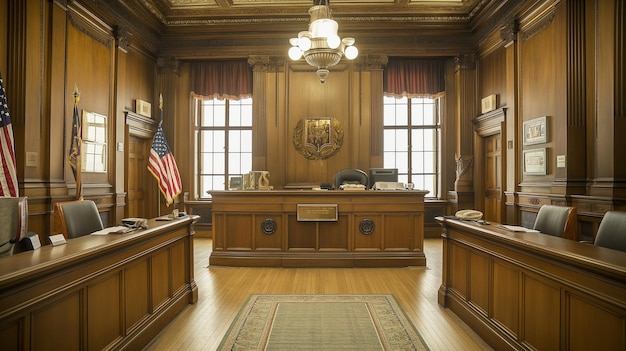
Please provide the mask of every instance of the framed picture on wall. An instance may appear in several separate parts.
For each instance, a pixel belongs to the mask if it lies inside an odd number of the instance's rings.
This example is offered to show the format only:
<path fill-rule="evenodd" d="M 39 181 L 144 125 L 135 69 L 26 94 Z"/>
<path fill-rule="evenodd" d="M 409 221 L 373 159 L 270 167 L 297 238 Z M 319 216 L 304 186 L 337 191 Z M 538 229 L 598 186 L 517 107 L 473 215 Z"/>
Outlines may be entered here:
<path fill-rule="evenodd" d="M 546 143 L 548 135 L 547 116 L 541 117 L 526 121 L 523 124 L 523 145 L 530 145 L 542 143 Z"/>
<path fill-rule="evenodd" d="M 547 148 L 539 148 L 537 149 L 523 150 L 523 173 L 527 175 L 547 175 Z"/>

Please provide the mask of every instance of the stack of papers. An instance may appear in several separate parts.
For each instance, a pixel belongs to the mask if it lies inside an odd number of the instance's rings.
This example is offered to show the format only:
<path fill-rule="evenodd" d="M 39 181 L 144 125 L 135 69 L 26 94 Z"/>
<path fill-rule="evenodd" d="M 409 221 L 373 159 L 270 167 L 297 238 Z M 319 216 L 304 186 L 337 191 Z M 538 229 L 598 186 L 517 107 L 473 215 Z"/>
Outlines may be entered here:
<path fill-rule="evenodd" d="M 530 229 L 522 226 L 512 225 L 499 225 L 498 227 L 505 230 L 515 232 L 533 232 L 538 233 L 539 231 L 534 229 Z"/>
<path fill-rule="evenodd" d="M 98 235 L 117 234 L 122 234 L 127 233 L 136 229 L 137 228 L 132 228 L 125 226 L 117 226 L 113 227 L 110 227 L 91 233 L 91 235 Z"/>

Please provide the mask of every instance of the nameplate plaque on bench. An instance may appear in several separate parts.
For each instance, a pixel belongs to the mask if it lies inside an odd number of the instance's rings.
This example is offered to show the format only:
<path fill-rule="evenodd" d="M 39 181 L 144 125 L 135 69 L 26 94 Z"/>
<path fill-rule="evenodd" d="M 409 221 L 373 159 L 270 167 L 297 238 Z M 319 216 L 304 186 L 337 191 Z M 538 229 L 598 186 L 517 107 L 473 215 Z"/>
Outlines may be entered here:
<path fill-rule="evenodd" d="M 338 221 L 338 215 L 337 204 L 297 204 L 297 221 Z"/>

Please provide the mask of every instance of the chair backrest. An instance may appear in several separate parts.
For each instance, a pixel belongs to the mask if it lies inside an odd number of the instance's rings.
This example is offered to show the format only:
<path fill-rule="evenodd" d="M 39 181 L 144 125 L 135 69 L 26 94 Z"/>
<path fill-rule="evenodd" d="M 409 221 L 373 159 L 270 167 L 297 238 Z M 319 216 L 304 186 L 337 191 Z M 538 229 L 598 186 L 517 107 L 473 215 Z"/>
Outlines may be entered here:
<path fill-rule="evenodd" d="M 594 241 L 594 245 L 609 248 L 626 252 L 626 212 L 611 211 L 606 212 L 600 223 L 596 237 Z"/>
<path fill-rule="evenodd" d="M 368 185 L 368 177 L 367 173 L 362 170 L 358 169 L 344 169 L 337 172 L 334 177 L 334 188 L 338 190 L 340 186 L 345 183 L 360 184 L 364 185 L 366 188 Z"/>
<path fill-rule="evenodd" d="M 0 256 L 7 256 L 12 254 L 15 243 L 19 241 L 26 234 L 28 227 L 28 216 L 27 197 L 0 197 Z"/>
<path fill-rule="evenodd" d="M 62 202 L 57 203 L 55 213 L 55 231 L 62 233 L 68 239 L 74 238 L 90 234 L 96 231 L 103 229 L 103 223 L 96 205 L 92 200 L 79 200 L 78 201 Z"/>
<path fill-rule="evenodd" d="M 549 205 L 543 205 L 539 210 L 533 228 L 545 234 L 561 237 L 573 240 L 578 240 L 578 230 L 576 208 L 572 207 Z"/>

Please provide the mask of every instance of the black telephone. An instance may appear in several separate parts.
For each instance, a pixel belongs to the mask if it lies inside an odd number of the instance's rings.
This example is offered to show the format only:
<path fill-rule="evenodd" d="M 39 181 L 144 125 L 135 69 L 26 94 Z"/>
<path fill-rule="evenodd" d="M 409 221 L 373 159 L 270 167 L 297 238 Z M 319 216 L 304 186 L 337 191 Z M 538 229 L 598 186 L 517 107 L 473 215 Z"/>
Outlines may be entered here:
<path fill-rule="evenodd" d="M 320 189 L 328 190 L 332 189 L 332 187 L 331 183 L 325 182 L 324 182 L 320 184 Z"/>

